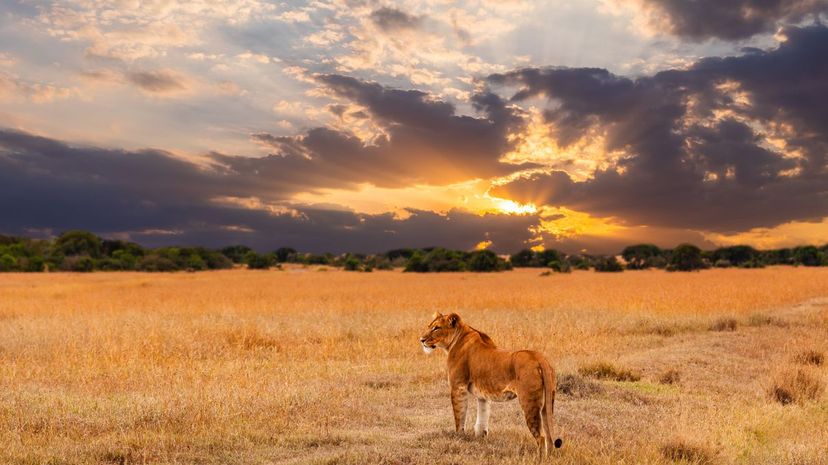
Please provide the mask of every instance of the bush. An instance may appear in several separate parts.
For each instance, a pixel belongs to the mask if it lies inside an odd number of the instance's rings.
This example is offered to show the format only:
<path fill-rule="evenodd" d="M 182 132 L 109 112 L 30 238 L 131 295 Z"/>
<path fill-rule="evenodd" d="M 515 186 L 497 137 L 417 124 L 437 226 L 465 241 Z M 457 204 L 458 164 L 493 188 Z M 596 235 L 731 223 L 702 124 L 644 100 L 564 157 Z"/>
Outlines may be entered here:
<path fill-rule="evenodd" d="M 63 233 L 56 239 L 53 247 L 55 252 L 65 256 L 70 256 L 83 255 L 95 258 L 100 257 L 102 248 L 102 240 L 95 235 L 86 231 L 74 230 Z"/>
<path fill-rule="evenodd" d="M 631 370 L 616 367 L 608 362 L 601 361 L 582 366 L 578 369 L 578 373 L 584 376 L 593 377 L 599 379 L 608 379 L 618 381 L 638 381 L 642 378 L 640 374 Z"/>
<path fill-rule="evenodd" d="M 252 251 L 250 251 L 245 254 L 244 261 L 248 269 L 254 269 L 265 270 L 270 268 L 271 264 L 271 260 L 269 256 L 265 255 L 258 254 Z"/>
<path fill-rule="evenodd" d="M 804 246 L 802 247 L 796 247 L 793 251 L 793 259 L 794 263 L 812 267 L 824 265 L 824 253 L 814 246 Z"/>
<path fill-rule="evenodd" d="M 154 254 L 145 256 L 138 261 L 138 268 L 140 271 L 153 272 L 164 272 L 175 271 L 178 269 L 175 263 L 170 259 Z"/>
<path fill-rule="evenodd" d="M 567 261 L 561 261 L 553 260 L 546 265 L 552 270 L 556 272 L 563 273 L 569 273 L 572 271 L 571 267 Z"/>
<path fill-rule="evenodd" d="M 680 372 L 675 369 L 668 369 L 660 375 L 658 381 L 662 384 L 670 384 L 668 385 L 677 384 L 680 380 Z"/>
<path fill-rule="evenodd" d="M 228 269 L 233 267 L 233 263 L 230 259 L 220 252 L 211 251 L 206 254 L 205 260 L 208 269 L 214 270 L 219 269 Z"/>
<path fill-rule="evenodd" d="M 565 374 L 557 377 L 557 392 L 567 395 L 580 398 L 602 393 L 604 390 L 601 385 L 590 380 L 586 379 L 582 376 L 574 374 Z"/>
<path fill-rule="evenodd" d="M 733 246 L 719 248 L 713 251 L 711 255 L 711 261 L 725 260 L 729 262 L 734 266 L 741 267 L 745 264 L 750 262 L 755 263 L 759 258 L 759 252 L 752 247 L 745 245 L 739 245 Z"/>
<path fill-rule="evenodd" d="M 596 272 L 619 272 L 623 271 L 623 267 L 621 265 L 615 257 L 616 256 L 611 256 L 607 257 L 601 257 L 597 258 L 594 264 L 594 268 Z"/>
<path fill-rule="evenodd" d="M 0 271 L 11 271 L 16 269 L 17 263 L 17 259 L 9 254 L 5 254 L 0 257 Z"/>
<path fill-rule="evenodd" d="M 61 264 L 62 270 L 66 271 L 83 272 L 92 272 L 95 268 L 95 262 L 90 256 L 71 256 L 65 258 Z"/>
<path fill-rule="evenodd" d="M 638 244 L 640 245 L 628 246 L 622 252 L 622 256 L 627 263 L 627 268 L 633 270 L 646 269 L 653 266 L 657 263 L 654 259 L 662 257 L 662 252 L 660 248 L 652 244 Z"/>
<path fill-rule="evenodd" d="M 689 442 L 684 440 L 673 440 L 661 446 L 661 452 L 664 457 L 675 462 L 683 462 L 701 465 L 704 465 L 713 463 L 713 454 L 707 447 Z"/>
<path fill-rule="evenodd" d="M 481 272 L 490 272 L 503 270 L 503 268 L 500 264 L 501 261 L 495 253 L 489 250 L 481 250 L 479 251 L 472 252 L 468 262 L 468 268 L 470 271 Z"/>
<path fill-rule="evenodd" d="M 824 354 L 815 350 L 810 349 L 801 352 L 794 357 L 794 361 L 798 363 L 806 365 L 821 366 L 824 362 Z"/>
<path fill-rule="evenodd" d="M 361 267 L 361 262 L 357 259 L 353 257 L 350 257 L 345 260 L 343 267 L 345 271 L 360 271 Z"/>
<path fill-rule="evenodd" d="M 187 270 L 196 271 L 201 271 L 207 269 L 207 263 L 198 255 L 194 254 L 189 256 L 186 262 L 186 266 Z"/>
<path fill-rule="evenodd" d="M 703 259 L 701 250 L 697 247 L 691 244 L 681 244 L 672 250 L 671 256 L 668 267 L 668 271 L 691 271 L 703 269 L 706 265 Z"/>
<path fill-rule="evenodd" d="M 523 249 L 517 253 L 510 256 L 510 261 L 514 267 L 530 267 L 535 266 L 535 252 L 529 249 Z"/>
<path fill-rule="evenodd" d="M 768 393 L 771 399 L 783 405 L 794 403 L 802 404 L 808 401 L 814 401 L 819 399 L 824 389 L 824 385 L 818 377 L 803 369 L 789 370 L 779 371 L 772 380 L 768 389 Z"/>
<path fill-rule="evenodd" d="M 710 324 L 712 325 L 708 328 L 712 331 L 730 331 L 728 332 L 736 331 L 738 324 L 737 320 L 733 318 L 721 318 Z"/>
<path fill-rule="evenodd" d="M 724 259 L 719 259 L 715 261 L 714 266 L 714 267 L 719 268 L 728 268 L 732 267 L 732 263 L 728 260 Z"/>
<path fill-rule="evenodd" d="M 242 245 L 234 245 L 221 249 L 221 253 L 233 262 L 239 264 L 244 263 L 244 258 L 247 253 L 252 251 L 252 248 Z"/>
<path fill-rule="evenodd" d="M 290 247 L 281 247 L 274 251 L 273 254 L 276 263 L 295 262 L 298 255 L 296 250 Z"/>

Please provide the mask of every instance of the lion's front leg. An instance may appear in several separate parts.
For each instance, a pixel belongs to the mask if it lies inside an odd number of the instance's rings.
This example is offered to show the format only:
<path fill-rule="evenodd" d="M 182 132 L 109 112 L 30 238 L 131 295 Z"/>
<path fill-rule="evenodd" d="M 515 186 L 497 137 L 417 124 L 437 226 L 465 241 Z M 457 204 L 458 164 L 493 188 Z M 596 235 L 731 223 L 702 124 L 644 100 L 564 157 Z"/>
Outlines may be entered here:
<path fill-rule="evenodd" d="M 455 422 L 456 433 L 464 432 L 468 407 L 468 391 L 466 386 L 453 386 L 451 393 L 451 398 Z"/>
<path fill-rule="evenodd" d="M 477 401 L 478 406 L 477 409 L 477 418 L 475 426 L 475 435 L 484 437 L 488 435 L 488 425 L 490 409 L 490 402 L 483 398 L 478 398 Z"/>

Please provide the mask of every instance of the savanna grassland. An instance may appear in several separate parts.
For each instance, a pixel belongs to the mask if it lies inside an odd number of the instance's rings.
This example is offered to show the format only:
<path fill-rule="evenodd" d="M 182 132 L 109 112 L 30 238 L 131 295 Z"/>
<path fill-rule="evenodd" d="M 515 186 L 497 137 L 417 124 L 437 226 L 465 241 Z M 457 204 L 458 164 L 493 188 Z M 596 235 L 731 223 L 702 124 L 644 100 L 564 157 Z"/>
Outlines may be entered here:
<path fill-rule="evenodd" d="M 731 269 L 686 273 L 647 271 L 612 273 L 578 272 L 541 277 L 532 269 L 490 274 L 412 274 L 396 272 L 353 273 L 304 267 L 277 271 L 227 271 L 163 274 L 121 273 L 0 275 L 0 464 L 294 464 L 424 464 L 535 463 L 534 445 L 516 402 L 493 405 L 488 439 L 455 436 L 442 354 L 423 355 L 417 340 L 435 311 L 455 311 L 506 349 L 531 348 L 543 351 L 558 369 L 557 430 L 565 445 L 547 460 L 559 464 L 615 463 L 828 464 L 828 361 L 828 268 L 784 268 L 745 270 Z"/>

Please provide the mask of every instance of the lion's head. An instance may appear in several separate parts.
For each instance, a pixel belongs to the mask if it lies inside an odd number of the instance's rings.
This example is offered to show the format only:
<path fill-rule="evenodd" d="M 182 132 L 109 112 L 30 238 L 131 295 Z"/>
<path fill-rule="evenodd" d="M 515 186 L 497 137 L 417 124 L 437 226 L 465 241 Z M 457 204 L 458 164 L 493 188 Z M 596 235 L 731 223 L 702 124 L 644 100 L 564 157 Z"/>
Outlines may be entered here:
<path fill-rule="evenodd" d="M 429 325 L 426 333 L 419 339 L 425 353 L 431 353 L 434 349 L 439 348 L 447 350 L 452 340 L 456 334 L 456 331 L 460 323 L 460 316 L 454 313 L 447 315 L 443 315 L 438 312 L 433 315 L 433 320 Z"/>

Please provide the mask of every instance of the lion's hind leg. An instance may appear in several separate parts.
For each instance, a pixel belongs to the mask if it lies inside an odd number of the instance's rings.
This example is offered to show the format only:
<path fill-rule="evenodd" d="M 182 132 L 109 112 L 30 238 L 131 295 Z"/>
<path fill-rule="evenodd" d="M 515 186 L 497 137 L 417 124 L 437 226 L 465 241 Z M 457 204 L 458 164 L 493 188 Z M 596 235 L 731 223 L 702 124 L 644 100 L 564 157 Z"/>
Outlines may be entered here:
<path fill-rule="evenodd" d="M 543 393 L 541 389 L 540 393 L 531 391 L 518 394 L 518 398 L 525 417 L 526 424 L 537 443 L 539 452 L 542 456 L 546 456 L 547 451 L 546 444 L 546 440 L 542 430 L 542 422 L 541 411 L 543 404 Z"/>

